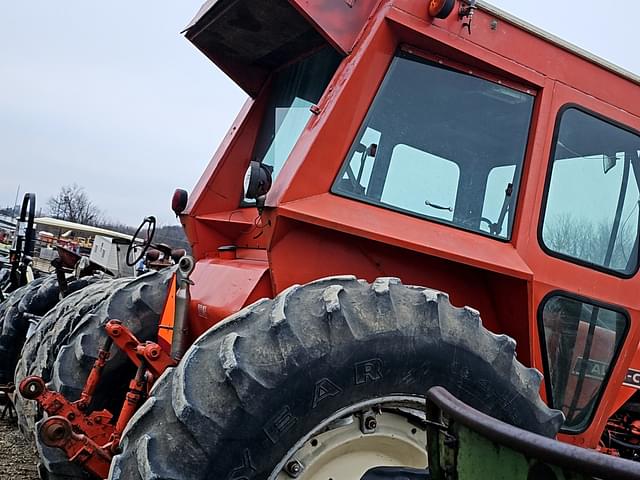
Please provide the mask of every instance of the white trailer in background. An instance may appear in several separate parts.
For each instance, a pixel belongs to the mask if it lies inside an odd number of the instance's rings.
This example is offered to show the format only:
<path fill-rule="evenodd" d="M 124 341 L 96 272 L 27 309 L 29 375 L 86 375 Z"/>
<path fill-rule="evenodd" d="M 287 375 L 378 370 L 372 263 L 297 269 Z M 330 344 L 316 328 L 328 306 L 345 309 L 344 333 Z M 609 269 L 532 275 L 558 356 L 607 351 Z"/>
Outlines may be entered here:
<path fill-rule="evenodd" d="M 94 239 L 89 259 L 93 262 L 117 276 L 134 276 L 134 267 L 127 265 L 126 258 L 129 241 L 121 238 L 112 238 L 100 235 L 96 235 Z"/>
<path fill-rule="evenodd" d="M 116 276 L 134 276 L 134 267 L 127 266 L 126 259 L 127 248 L 132 236 L 111 230 L 47 217 L 35 218 L 35 224 L 40 228 L 46 227 L 49 232 L 57 232 L 52 236 L 58 239 L 68 240 L 82 238 L 84 249 L 90 244 L 89 260 Z M 50 271 L 50 261 L 58 255 L 54 240 L 45 245 L 41 243 L 41 247 L 36 253 L 35 264 L 37 268 L 46 271 Z"/>

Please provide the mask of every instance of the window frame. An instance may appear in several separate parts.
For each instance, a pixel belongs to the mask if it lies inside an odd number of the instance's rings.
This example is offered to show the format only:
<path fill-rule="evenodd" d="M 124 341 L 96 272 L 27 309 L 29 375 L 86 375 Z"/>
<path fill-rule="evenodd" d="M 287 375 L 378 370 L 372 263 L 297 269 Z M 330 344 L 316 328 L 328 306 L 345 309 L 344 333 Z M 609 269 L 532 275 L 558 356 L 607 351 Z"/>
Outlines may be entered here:
<path fill-rule="evenodd" d="M 592 298 L 580 295 L 565 290 L 557 289 L 549 292 L 543 297 L 538 306 L 537 313 L 537 320 L 538 336 L 541 356 L 544 373 L 544 381 L 546 393 L 547 403 L 551 408 L 557 408 L 553 403 L 553 392 L 550 373 L 549 358 L 547 350 L 547 341 L 544 328 L 544 320 L 543 316 L 545 307 L 550 300 L 556 297 L 562 297 L 608 310 L 622 315 L 625 319 L 625 328 L 621 336 L 619 345 L 612 358 L 610 364 L 607 374 L 602 381 L 602 386 L 595 401 L 593 408 L 583 429 L 568 429 L 562 426 L 559 432 L 570 435 L 579 435 L 588 430 L 591 426 L 600 404 L 609 385 L 613 373 L 624 349 L 631 326 L 631 317 L 626 309 L 618 305 L 606 303 Z"/>
<path fill-rule="evenodd" d="M 356 138 L 361 134 L 377 96 L 386 84 L 390 70 L 394 60 L 401 55 L 413 56 L 433 64 L 433 66 L 454 71 L 460 74 L 477 78 L 530 95 L 533 100 L 524 150 L 521 164 L 516 166 L 514 177 L 518 175 L 516 194 L 513 199 L 512 222 L 507 222 L 508 236 L 496 236 L 484 231 L 464 228 L 459 225 L 398 207 L 375 201 L 367 201 L 354 193 L 336 191 L 336 186 L 341 178 L 348 158 L 345 156 L 329 190 L 330 194 L 405 215 L 495 240 L 507 244 L 512 243 L 519 223 L 518 215 L 521 202 L 528 179 L 526 175 L 532 152 L 540 106 L 540 89 L 509 78 L 490 73 L 474 66 L 466 65 L 406 44 L 401 44 L 395 51 L 380 83 L 359 126 L 346 154 L 350 153 Z"/>
<path fill-rule="evenodd" d="M 552 175 L 561 124 L 564 113 L 568 110 L 574 109 L 610 125 L 619 128 L 640 138 L 640 132 L 624 124 L 581 105 L 577 103 L 570 102 L 562 105 L 558 110 L 554 127 L 551 150 L 548 161 L 539 218 L 537 235 L 540 248 L 549 256 L 576 265 L 594 270 L 623 279 L 630 279 L 634 277 L 640 269 L 640 247 L 638 250 L 638 257 L 634 268 L 631 272 L 627 273 L 602 266 L 552 250 L 546 245 L 543 239 L 543 231 L 547 208 Z M 636 242 L 640 242 L 640 229 L 639 227 Z"/>

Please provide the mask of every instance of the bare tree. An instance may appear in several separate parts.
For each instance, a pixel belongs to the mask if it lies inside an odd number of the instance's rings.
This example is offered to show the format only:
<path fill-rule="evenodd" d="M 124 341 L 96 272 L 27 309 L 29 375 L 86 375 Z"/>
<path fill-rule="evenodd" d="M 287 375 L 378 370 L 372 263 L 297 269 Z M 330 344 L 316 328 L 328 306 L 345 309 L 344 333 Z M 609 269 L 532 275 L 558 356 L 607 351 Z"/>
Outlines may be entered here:
<path fill-rule="evenodd" d="M 83 187 L 75 184 L 62 186 L 59 192 L 56 196 L 50 198 L 47 203 L 49 214 L 55 218 L 68 221 L 89 225 L 95 225 L 101 222 L 102 212 L 91 202 Z"/>
<path fill-rule="evenodd" d="M 596 264 L 604 266 L 606 254 L 609 248 L 613 226 L 613 220 L 602 220 L 596 223 L 587 218 L 578 218 L 566 213 L 545 220 L 543 236 L 545 244 L 554 251 L 560 253 Z M 620 227 L 615 238 L 611 257 L 607 266 L 624 270 L 632 253 L 637 233 L 637 220 L 633 220 L 630 214 L 627 219 Z"/>

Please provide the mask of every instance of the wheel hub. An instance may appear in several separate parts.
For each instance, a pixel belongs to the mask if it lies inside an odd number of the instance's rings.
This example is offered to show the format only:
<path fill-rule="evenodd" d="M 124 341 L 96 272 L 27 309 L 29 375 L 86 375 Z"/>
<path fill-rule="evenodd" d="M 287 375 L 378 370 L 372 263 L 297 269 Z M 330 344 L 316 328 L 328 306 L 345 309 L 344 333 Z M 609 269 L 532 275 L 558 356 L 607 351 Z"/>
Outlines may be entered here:
<path fill-rule="evenodd" d="M 270 478 L 277 480 L 289 480 L 293 478 L 304 480 L 350 480 L 359 479 L 371 468 L 382 466 L 400 466 L 418 468 L 426 468 L 428 461 L 426 449 L 426 432 L 419 418 L 419 411 L 414 417 L 406 411 L 392 408 L 384 408 L 383 403 L 373 408 L 368 407 L 342 415 L 324 427 L 320 426 L 298 444 L 296 449 L 287 456 Z"/>

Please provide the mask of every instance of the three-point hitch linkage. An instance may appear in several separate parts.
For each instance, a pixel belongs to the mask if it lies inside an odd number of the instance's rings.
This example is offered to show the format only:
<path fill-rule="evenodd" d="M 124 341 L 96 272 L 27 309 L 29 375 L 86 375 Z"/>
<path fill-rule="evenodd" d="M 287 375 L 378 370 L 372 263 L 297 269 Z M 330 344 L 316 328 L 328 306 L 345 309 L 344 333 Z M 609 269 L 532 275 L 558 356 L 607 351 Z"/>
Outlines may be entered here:
<path fill-rule="evenodd" d="M 188 303 L 179 299 L 189 299 L 190 274 L 193 269 L 193 259 L 184 256 L 170 286 L 161 322 L 162 338 L 179 347 L 172 357 L 159 343 L 139 340 L 122 322 L 116 319 L 110 320 L 104 327 L 107 337 L 98 354 L 86 381 L 79 399 L 72 402 L 65 398 L 63 394 L 48 389 L 42 377 L 32 376 L 23 379 L 19 386 L 19 391 L 24 398 L 36 401 L 48 417 L 40 426 L 38 434 L 45 445 L 62 449 L 68 458 L 99 478 L 107 478 L 112 457 L 118 453 L 121 436 L 127 424 L 147 396 L 153 384 L 166 369 L 175 366 L 184 351 L 185 340 L 179 337 L 188 334 L 182 319 L 186 318 Z M 137 368 L 135 376 L 131 380 L 118 417 L 114 422 L 112 413 L 107 410 L 91 411 L 92 402 L 114 345 L 123 352 Z M 172 334 L 167 337 L 167 330 Z"/>
<path fill-rule="evenodd" d="M 175 365 L 175 361 L 155 342 L 141 342 L 118 320 L 111 320 L 104 326 L 108 337 L 99 351 L 79 399 L 71 403 L 62 394 L 48 389 L 41 378 L 33 376 L 25 378 L 19 385 L 19 390 L 24 398 L 35 400 L 49 417 L 40 427 L 39 434 L 44 444 L 64 450 L 70 460 L 76 462 L 100 478 L 107 477 L 112 456 L 117 453 L 122 433 L 126 425 L 145 398 L 154 382 L 164 370 Z M 114 342 L 137 367 L 136 375 L 130 382 L 122 408 L 116 422 L 112 422 L 113 414 L 107 410 L 93 411 L 89 409 Z"/>

